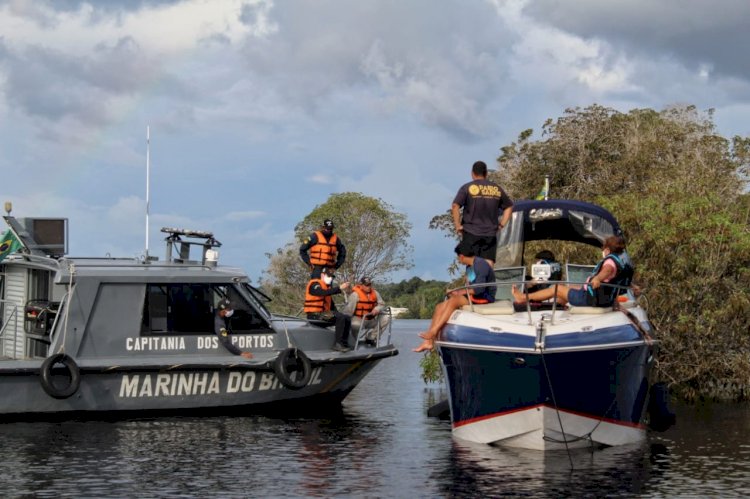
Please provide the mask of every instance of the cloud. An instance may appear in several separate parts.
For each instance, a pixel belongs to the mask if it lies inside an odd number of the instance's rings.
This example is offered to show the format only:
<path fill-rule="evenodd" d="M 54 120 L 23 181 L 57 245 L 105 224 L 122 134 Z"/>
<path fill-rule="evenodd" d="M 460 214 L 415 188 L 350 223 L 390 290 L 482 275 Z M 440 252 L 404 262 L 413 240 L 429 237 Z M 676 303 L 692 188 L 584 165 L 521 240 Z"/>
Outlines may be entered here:
<path fill-rule="evenodd" d="M 492 122 L 489 118 L 495 96 L 502 91 L 507 74 L 508 32 L 495 14 L 491 5 L 485 2 L 448 2 L 435 9 L 434 3 L 424 0 L 409 3 L 367 0 L 348 4 L 346 9 L 341 9 L 341 3 L 329 0 L 312 3 L 277 3 L 269 13 L 272 22 L 281 28 L 261 40 L 248 40 L 243 51 L 248 72 L 279 94 L 282 101 L 302 107 L 309 113 L 321 113 L 330 100 L 342 92 L 362 93 L 379 112 L 393 115 L 413 113 L 427 124 L 463 138 L 485 137 L 492 132 Z"/>
<path fill-rule="evenodd" d="M 203 89 L 193 92 L 192 74 L 180 72 L 179 61 L 187 52 L 196 51 L 203 57 L 214 55 L 228 43 L 235 43 L 248 36 L 260 36 L 272 28 L 265 23 L 262 8 L 258 9 L 253 24 L 241 16 L 242 9 L 259 2 L 238 0 L 218 2 L 193 0 L 181 2 L 143 2 L 131 4 L 125 2 L 103 9 L 86 2 L 46 2 L 30 6 L 30 2 L 11 2 L 0 6 L 0 22 L 4 27 L 0 57 L 0 70 L 4 76 L 3 95 L 9 106 L 36 120 L 42 130 L 58 124 L 62 129 L 72 124 L 94 128 L 113 123 L 134 104 L 132 100 L 163 92 L 166 102 L 174 101 L 169 112 L 179 116 L 180 102 L 195 104 L 204 93 Z M 45 137 L 54 141 L 56 133 L 46 133 Z M 217 46 L 217 34 L 224 41 Z"/>
<path fill-rule="evenodd" d="M 638 0 L 607 2 L 596 0 L 580 0 L 573 2 L 561 2 L 554 0 L 530 0 L 523 12 L 536 20 L 583 38 L 604 40 L 617 49 L 632 54 L 638 53 L 640 58 L 672 58 L 684 65 L 697 71 L 710 67 L 716 76 L 750 78 L 750 58 L 737 56 L 736 49 L 750 46 L 750 9 L 746 0 L 725 0 L 718 4 L 701 0 Z"/>
<path fill-rule="evenodd" d="M 332 179 L 329 175 L 323 174 L 318 174 L 307 177 L 307 180 L 311 182 L 316 184 L 327 185 L 332 184 Z"/>

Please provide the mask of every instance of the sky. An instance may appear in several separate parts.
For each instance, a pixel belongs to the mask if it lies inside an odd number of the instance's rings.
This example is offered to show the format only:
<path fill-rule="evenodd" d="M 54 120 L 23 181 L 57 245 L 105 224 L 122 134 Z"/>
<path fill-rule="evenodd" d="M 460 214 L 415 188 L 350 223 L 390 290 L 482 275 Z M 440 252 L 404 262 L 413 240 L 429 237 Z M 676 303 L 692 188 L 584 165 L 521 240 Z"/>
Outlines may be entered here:
<path fill-rule="evenodd" d="M 453 259 L 453 241 L 427 227 L 431 217 L 447 211 L 459 186 L 470 180 L 471 163 L 481 159 L 494 169 L 501 149 L 529 127 L 538 133 L 546 119 L 563 116 L 565 109 L 599 104 L 621 111 L 691 104 L 702 110 L 715 109 L 714 120 L 722 136 L 750 135 L 750 6 L 748 0 L 575 0 L 297 0 L 115 0 L 92 2 L 69 0 L 0 0 L 0 201 L 11 201 L 16 217 L 68 217 L 70 255 L 138 257 L 146 252 L 146 165 L 150 166 L 148 253 L 164 259 L 163 226 L 211 231 L 221 243 L 220 262 L 243 268 L 255 283 L 269 263 L 265 255 L 294 241 L 293 227 L 332 193 L 352 191 L 379 198 L 406 215 L 412 226 L 413 267 L 389 278 L 449 279 L 447 268 Z"/>

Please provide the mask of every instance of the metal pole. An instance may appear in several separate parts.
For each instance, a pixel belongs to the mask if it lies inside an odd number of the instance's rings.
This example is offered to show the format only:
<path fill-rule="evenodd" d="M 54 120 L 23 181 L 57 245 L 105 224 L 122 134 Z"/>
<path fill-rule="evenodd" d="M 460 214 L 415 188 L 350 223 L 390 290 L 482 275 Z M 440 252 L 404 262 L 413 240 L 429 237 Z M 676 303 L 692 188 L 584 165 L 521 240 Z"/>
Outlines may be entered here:
<path fill-rule="evenodd" d="M 147 140 L 146 163 L 146 213 L 145 254 L 146 260 L 148 260 L 149 252 L 149 223 L 150 201 L 150 127 L 147 125 L 147 134 L 146 138 Z"/>

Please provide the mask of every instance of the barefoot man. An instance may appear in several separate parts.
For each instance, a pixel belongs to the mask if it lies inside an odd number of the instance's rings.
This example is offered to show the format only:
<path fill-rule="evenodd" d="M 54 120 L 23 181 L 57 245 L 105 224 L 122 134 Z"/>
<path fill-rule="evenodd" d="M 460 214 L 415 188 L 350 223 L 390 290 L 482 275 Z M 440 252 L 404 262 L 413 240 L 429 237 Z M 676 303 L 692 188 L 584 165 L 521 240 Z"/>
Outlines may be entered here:
<path fill-rule="evenodd" d="M 431 350 L 434 346 L 434 341 L 442 327 L 446 324 L 453 312 L 457 309 L 470 303 L 479 304 L 493 303 L 495 299 L 496 286 L 484 286 L 452 291 L 446 300 L 436 306 L 429 329 L 419 335 L 424 341 L 412 351 L 420 352 Z M 485 259 L 475 255 L 473 251 L 467 244 L 461 243 L 455 249 L 459 263 L 466 265 L 466 284 L 480 284 L 484 283 L 491 284 L 495 282 L 495 278 L 493 268 Z"/>

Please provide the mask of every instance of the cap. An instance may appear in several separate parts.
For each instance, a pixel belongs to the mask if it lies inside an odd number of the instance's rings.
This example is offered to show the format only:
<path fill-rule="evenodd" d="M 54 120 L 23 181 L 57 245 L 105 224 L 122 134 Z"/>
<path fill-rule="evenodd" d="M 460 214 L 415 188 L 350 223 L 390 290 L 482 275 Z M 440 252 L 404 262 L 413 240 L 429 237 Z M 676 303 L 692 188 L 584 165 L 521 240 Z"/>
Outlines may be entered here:
<path fill-rule="evenodd" d="M 232 306 L 230 300 L 223 298 L 218 302 L 217 307 L 218 310 L 232 309 Z"/>
<path fill-rule="evenodd" d="M 371 286 L 372 282 L 370 277 L 368 276 L 363 276 L 360 281 L 360 283 L 365 285 L 367 286 Z"/>
<path fill-rule="evenodd" d="M 323 267 L 320 272 L 322 273 L 320 274 L 325 274 L 331 277 L 334 277 L 334 270 L 328 267 Z"/>
<path fill-rule="evenodd" d="M 332 220 L 330 219 L 325 219 L 322 225 L 324 228 L 328 229 L 332 229 L 334 228 L 334 224 Z"/>

